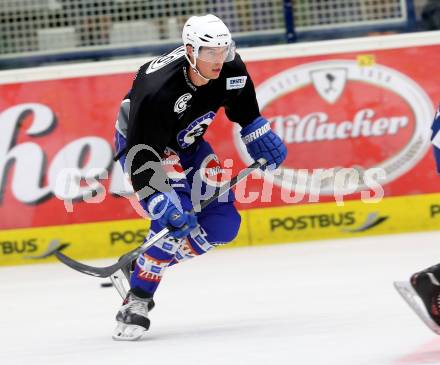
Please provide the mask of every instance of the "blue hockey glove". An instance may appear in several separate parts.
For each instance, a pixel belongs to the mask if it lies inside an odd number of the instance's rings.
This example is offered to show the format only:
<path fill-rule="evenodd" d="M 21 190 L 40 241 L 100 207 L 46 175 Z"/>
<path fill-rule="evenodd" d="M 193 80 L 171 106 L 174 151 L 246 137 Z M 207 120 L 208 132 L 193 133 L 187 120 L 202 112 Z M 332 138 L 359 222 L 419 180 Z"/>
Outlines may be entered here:
<path fill-rule="evenodd" d="M 148 198 L 147 204 L 148 212 L 152 219 L 157 219 L 159 223 L 162 227 L 166 227 L 170 229 L 170 235 L 175 238 L 180 239 L 187 236 L 192 230 L 198 226 L 195 214 L 190 212 L 184 212 L 180 200 L 175 192 L 170 193 L 157 193 Z"/>
<path fill-rule="evenodd" d="M 264 166 L 270 169 L 275 169 L 283 162 L 287 154 L 287 149 L 283 142 L 271 129 L 268 121 L 262 117 L 258 117 L 253 122 L 242 129 L 241 132 L 242 139 L 246 146 L 248 152 L 253 159 L 256 160 L 263 157 L 268 163 Z"/>

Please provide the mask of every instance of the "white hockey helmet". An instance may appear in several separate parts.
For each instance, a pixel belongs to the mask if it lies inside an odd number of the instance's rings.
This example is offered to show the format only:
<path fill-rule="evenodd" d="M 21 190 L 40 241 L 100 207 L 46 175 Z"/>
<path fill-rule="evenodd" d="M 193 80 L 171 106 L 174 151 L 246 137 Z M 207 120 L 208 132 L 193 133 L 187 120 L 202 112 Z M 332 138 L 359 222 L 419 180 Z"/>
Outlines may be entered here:
<path fill-rule="evenodd" d="M 221 52 L 222 62 L 227 62 L 232 61 L 235 57 L 235 42 L 233 41 L 229 30 L 222 20 L 211 14 L 201 16 L 193 16 L 188 19 L 183 27 L 182 38 L 184 46 L 190 44 L 193 48 L 194 60 L 193 64 L 186 53 L 186 57 L 194 69 L 196 66 L 196 58 L 211 62 L 209 53 L 202 54 L 201 47 L 218 48 L 222 48 L 224 52 Z M 218 51 L 214 54 L 218 61 Z"/>

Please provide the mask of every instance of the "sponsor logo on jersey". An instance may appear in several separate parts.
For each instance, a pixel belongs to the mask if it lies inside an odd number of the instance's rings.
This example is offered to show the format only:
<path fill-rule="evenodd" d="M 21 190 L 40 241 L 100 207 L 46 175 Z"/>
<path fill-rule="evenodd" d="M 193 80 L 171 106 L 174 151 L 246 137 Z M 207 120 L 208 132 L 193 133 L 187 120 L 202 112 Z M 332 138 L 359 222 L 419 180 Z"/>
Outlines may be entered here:
<path fill-rule="evenodd" d="M 178 145 L 182 148 L 186 148 L 196 141 L 196 139 L 204 134 L 208 127 L 212 122 L 216 114 L 212 111 L 209 112 L 193 121 L 188 127 L 178 133 L 177 138 Z"/>
<path fill-rule="evenodd" d="M 356 191 L 368 190 L 365 178 L 368 170 L 377 168 L 385 173 L 380 185 L 388 184 L 409 171 L 424 157 L 430 145 L 430 125 L 434 110 L 430 98 L 416 82 L 400 72 L 378 64 L 366 67 L 360 65 L 354 60 L 330 60 L 309 63 L 283 70 L 261 83 L 256 92 L 260 109 L 270 122 L 272 130 L 284 141 L 288 149 L 288 155 L 282 166 L 276 172 L 267 172 L 263 177 L 281 187 L 286 179 L 292 182 L 292 189 L 300 189 L 308 193 L 313 189 L 321 195 L 333 195 L 335 190 L 334 178 L 324 179 L 315 186 L 310 185 L 314 168 L 326 170 L 357 167 L 360 182 Z M 235 126 L 234 140 L 244 163 L 248 164 L 252 162 L 240 137 L 239 126 Z M 307 179 L 300 178 L 300 171 L 308 170 Z"/>
<path fill-rule="evenodd" d="M 244 87 L 246 83 L 247 77 L 248 76 L 240 76 L 236 77 L 226 78 L 226 89 L 228 90 L 239 89 Z"/>
<path fill-rule="evenodd" d="M 168 178 L 174 180 L 178 180 L 185 179 L 186 177 L 184 170 L 180 162 L 180 159 L 177 153 L 171 148 L 167 147 L 162 157 L 161 161 L 161 165 Z"/>
<path fill-rule="evenodd" d="M 162 68 L 176 60 L 185 55 L 186 50 L 185 52 L 184 46 L 182 46 L 165 55 L 157 58 L 150 62 L 150 63 L 146 71 L 146 75 L 154 72 Z"/>
<path fill-rule="evenodd" d="M 185 93 L 185 94 L 179 97 L 176 102 L 174 106 L 174 112 L 177 113 L 181 113 L 186 110 L 188 101 L 192 98 L 192 95 L 189 93 Z"/>
<path fill-rule="evenodd" d="M 219 187 L 226 182 L 225 176 L 225 172 L 217 156 L 213 153 L 205 157 L 202 162 L 199 170 L 202 181 L 211 186 L 215 187 Z"/>

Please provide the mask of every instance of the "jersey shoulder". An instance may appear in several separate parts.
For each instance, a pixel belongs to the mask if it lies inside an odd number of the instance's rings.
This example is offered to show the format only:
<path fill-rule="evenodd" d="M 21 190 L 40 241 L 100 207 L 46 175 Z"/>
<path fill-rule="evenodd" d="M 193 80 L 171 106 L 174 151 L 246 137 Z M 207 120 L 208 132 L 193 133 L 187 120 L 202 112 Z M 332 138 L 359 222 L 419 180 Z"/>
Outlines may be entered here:
<path fill-rule="evenodd" d="M 246 67 L 239 54 L 236 54 L 234 60 L 230 62 L 224 64 L 219 82 L 226 85 L 226 92 L 234 95 L 242 92 L 244 88 L 248 88 L 252 85 L 249 74 Z"/>
<path fill-rule="evenodd" d="M 224 74 L 229 77 L 232 76 L 236 76 L 247 75 L 247 69 L 245 64 L 238 53 L 236 53 L 235 56 L 234 60 L 224 63 L 223 68 Z"/>
<path fill-rule="evenodd" d="M 182 46 L 168 53 L 160 56 L 141 66 L 136 75 L 133 85 L 134 92 L 140 92 L 145 96 L 149 96 L 150 99 L 158 99 L 153 96 L 163 95 L 165 90 L 172 91 L 175 86 L 174 84 L 179 83 L 182 76 L 182 69 L 186 62 L 185 54 L 183 46 Z"/>

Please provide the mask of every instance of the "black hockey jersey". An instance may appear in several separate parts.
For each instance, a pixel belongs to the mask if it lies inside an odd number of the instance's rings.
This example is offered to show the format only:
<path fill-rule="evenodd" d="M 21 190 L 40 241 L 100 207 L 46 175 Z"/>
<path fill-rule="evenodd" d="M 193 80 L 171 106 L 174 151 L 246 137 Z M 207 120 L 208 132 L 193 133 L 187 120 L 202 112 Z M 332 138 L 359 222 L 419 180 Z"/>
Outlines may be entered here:
<path fill-rule="evenodd" d="M 227 117 L 232 121 L 238 123 L 243 127 L 247 125 L 260 115 L 253 83 L 240 56 L 236 54 L 235 59 L 224 64 L 218 79 L 210 80 L 206 85 L 196 86 L 191 83 L 188 73 L 189 64 L 185 57 L 185 50 L 183 46 L 167 54 L 157 58 L 141 66 L 136 75 L 131 89 L 126 97 L 125 102 L 129 105 L 128 116 L 124 121 L 118 118 L 117 129 L 127 140 L 127 152 L 136 145 L 143 144 L 152 148 L 156 153 L 143 149 L 135 155 L 131 170 L 131 181 L 136 192 L 147 186 L 151 186 L 154 190 L 158 190 L 150 181 L 154 173 L 150 168 L 137 174 L 133 173 L 148 162 L 158 162 L 158 156 L 162 156 L 165 148 L 169 147 L 176 151 L 190 149 L 202 137 L 220 108 L 224 106 Z"/>

